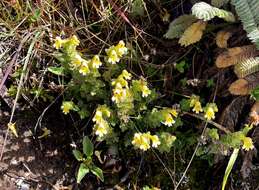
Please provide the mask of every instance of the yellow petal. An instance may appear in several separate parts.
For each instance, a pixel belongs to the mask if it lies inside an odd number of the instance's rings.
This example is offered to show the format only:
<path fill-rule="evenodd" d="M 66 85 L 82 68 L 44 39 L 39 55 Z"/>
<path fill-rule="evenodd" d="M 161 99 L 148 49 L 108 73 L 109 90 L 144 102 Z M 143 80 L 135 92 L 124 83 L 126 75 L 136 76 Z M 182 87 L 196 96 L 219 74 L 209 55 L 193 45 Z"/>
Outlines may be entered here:
<path fill-rule="evenodd" d="M 8 127 L 13 134 L 17 137 L 18 137 L 18 133 L 17 132 L 15 123 L 8 123 Z"/>

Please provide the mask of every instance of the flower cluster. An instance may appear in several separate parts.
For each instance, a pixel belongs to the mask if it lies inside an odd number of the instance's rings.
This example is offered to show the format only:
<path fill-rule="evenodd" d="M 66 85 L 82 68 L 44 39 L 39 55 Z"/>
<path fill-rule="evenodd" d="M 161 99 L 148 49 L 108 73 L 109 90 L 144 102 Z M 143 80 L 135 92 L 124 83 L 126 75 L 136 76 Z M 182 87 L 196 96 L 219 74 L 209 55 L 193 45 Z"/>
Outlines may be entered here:
<path fill-rule="evenodd" d="M 194 109 L 191 110 L 197 114 L 201 112 L 203 112 L 203 111 L 200 100 L 199 101 L 199 96 L 193 95 L 192 95 L 190 99 L 190 107 Z"/>
<path fill-rule="evenodd" d="M 215 118 L 215 112 L 218 112 L 218 109 L 216 104 L 214 103 L 208 103 L 204 109 L 205 114 L 204 117 L 205 118 L 208 120 L 216 119 Z"/>
<path fill-rule="evenodd" d="M 214 103 L 207 103 L 207 105 L 203 108 L 202 109 L 201 103 L 199 99 L 199 96 L 193 95 L 192 95 L 190 99 L 190 107 L 194 109 L 191 110 L 197 114 L 199 114 L 199 113 L 204 111 L 204 118 L 207 118 L 205 119 L 210 120 L 215 119 L 215 113 L 218 112 L 218 109 L 216 104 Z"/>
<path fill-rule="evenodd" d="M 117 104 L 124 103 L 122 102 L 129 101 L 131 98 L 132 100 L 132 94 L 129 88 L 128 81 L 126 80 L 130 80 L 132 76 L 132 75 L 125 70 L 123 70 L 121 74 L 118 77 L 118 78 L 113 81 L 112 82 L 112 86 L 114 86 L 112 100 L 113 101 Z"/>
<path fill-rule="evenodd" d="M 94 116 L 92 120 L 95 122 L 94 129 L 93 129 L 95 133 L 98 137 L 102 137 L 110 132 L 111 132 L 111 128 L 107 120 L 111 115 L 111 113 L 107 106 L 105 105 L 101 105 L 103 106 L 98 106 L 98 108 L 97 108 Z"/>
<path fill-rule="evenodd" d="M 157 146 L 161 144 L 161 143 L 157 135 L 151 135 L 150 132 L 144 133 L 142 133 L 138 132 L 140 133 L 136 133 L 135 132 L 134 137 L 132 141 L 132 144 L 136 147 L 144 151 L 148 150 L 149 148 L 150 150 L 150 145 L 152 141 L 152 147 L 159 147 Z"/>
<path fill-rule="evenodd" d="M 66 57 L 69 61 L 70 67 L 72 70 L 77 69 L 79 73 L 85 76 L 86 75 L 90 73 L 91 71 L 96 72 L 97 72 L 97 70 L 102 64 L 98 55 L 93 56 L 93 58 L 91 59 L 85 59 L 77 52 L 76 48 L 79 44 L 80 42 L 76 36 L 74 34 L 72 37 L 64 39 L 59 38 L 61 37 L 56 37 L 55 41 L 54 46 L 56 49 L 60 49 L 63 48 L 63 50 L 66 55 Z"/>
<path fill-rule="evenodd" d="M 163 118 L 162 123 L 167 126 L 170 127 L 175 123 L 175 119 L 173 118 L 176 118 L 178 115 L 178 113 L 176 109 L 168 108 L 166 108 L 161 111 L 162 113 Z"/>
<path fill-rule="evenodd" d="M 73 35 L 72 37 L 64 39 L 60 39 L 62 38 L 58 36 L 59 37 L 56 37 L 55 41 L 53 46 L 57 49 L 65 48 L 68 49 L 75 49 L 80 43 L 80 42 L 77 37 L 78 36 Z"/>
<path fill-rule="evenodd" d="M 148 88 L 147 83 L 142 77 L 140 80 L 134 80 L 132 81 L 133 87 L 135 90 L 135 91 L 143 93 L 142 94 L 142 96 L 143 98 L 149 96 L 151 94 L 151 90 Z"/>
<path fill-rule="evenodd" d="M 109 48 L 105 50 L 108 57 L 107 61 L 109 62 L 107 63 L 116 64 L 118 62 L 119 62 L 123 55 L 125 55 L 127 52 L 127 47 L 126 49 L 125 44 L 122 40 L 120 41 L 119 42 L 115 47 L 114 45 Z"/>

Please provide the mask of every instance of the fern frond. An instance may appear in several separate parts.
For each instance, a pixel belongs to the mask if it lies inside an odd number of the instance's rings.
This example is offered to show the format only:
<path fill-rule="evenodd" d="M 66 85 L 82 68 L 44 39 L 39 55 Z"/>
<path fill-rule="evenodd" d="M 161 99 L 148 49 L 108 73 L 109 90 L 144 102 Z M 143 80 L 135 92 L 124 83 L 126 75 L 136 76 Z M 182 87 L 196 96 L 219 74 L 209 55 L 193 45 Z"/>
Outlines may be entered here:
<path fill-rule="evenodd" d="M 198 18 L 199 19 L 206 21 L 208 21 L 212 19 L 217 16 L 218 17 L 223 19 L 229 22 L 234 22 L 235 20 L 235 19 L 234 15 L 230 12 L 214 7 L 204 2 L 200 2 L 195 4 L 194 5 L 192 8 L 192 14 Z"/>
<path fill-rule="evenodd" d="M 231 2 L 235 7 L 236 11 L 242 22 L 244 28 L 248 34 L 248 38 L 254 43 L 256 44 L 258 50 L 259 48 L 259 27 L 258 29 L 259 21 L 259 1 L 257 0 L 232 0 Z"/>
<path fill-rule="evenodd" d="M 255 29 L 247 35 L 250 40 L 254 43 L 255 43 L 255 44 L 258 50 L 259 48 L 259 29 L 257 28 Z"/>
<path fill-rule="evenodd" d="M 225 4 L 226 4 L 230 1 L 228 0 L 212 0 L 211 3 L 213 6 L 217 7 L 221 7 Z"/>
<path fill-rule="evenodd" d="M 169 39 L 180 38 L 181 36 L 184 32 L 190 25 L 196 21 L 197 21 L 197 17 L 196 19 L 195 16 L 191 15 L 183 15 L 177 18 L 173 21 L 170 23 L 169 28 L 164 37 Z"/>
<path fill-rule="evenodd" d="M 256 29 L 257 28 L 257 24 L 259 24 L 259 17 L 258 13 L 259 5 L 259 1 L 257 0 L 232 0 L 231 2 L 235 7 L 237 13 L 240 18 L 241 22 L 242 21 L 244 29 L 249 33 Z"/>
<path fill-rule="evenodd" d="M 239 78 L 243 78 L 246 77 L 246 76 L 256 72 L 259 71 L 259 57 L 254 58 L 252 57 L 250 58 L 245 60 L 240 62 L 241 63 L 236 64 L 234 68 L 234 71 Z"/>

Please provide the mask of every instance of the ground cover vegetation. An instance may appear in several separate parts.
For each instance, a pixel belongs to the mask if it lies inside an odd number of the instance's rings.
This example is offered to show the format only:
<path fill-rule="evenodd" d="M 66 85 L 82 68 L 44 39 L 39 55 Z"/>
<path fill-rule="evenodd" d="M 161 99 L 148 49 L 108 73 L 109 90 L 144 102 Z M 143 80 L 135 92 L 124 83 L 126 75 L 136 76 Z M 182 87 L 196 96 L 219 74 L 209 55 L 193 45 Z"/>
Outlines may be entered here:
<path fill-rule="evenodd" d="M 0 175 L 0 188 L 45 189 L 141 189 L 145 190 L 176 189 L 257 189 L 259 185 L 257 179 L 259 175 L 257 152 L 259 133 L 257 127 L 259 120 L 259 79 L 259 0 L 213 0 L 209 1 L 187 0 L 75 0 L 22 0 L 3 1 L 0 4 L 0 84 L 1 102 Z M 37 163 L 42 164 L 47 171 L 37 168 Z M 16 151 L 23 147 L 26 151 Z"/>

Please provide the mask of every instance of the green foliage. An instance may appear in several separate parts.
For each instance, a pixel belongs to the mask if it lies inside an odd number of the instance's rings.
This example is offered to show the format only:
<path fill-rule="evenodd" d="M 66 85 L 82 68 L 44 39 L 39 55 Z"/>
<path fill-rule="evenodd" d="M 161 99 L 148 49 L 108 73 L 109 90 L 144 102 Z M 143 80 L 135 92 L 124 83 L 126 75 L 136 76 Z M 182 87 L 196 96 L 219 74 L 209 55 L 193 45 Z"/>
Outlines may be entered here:
<path fill-rule="evenodd" d="M 207 132 L 208 134 L 212 139 L 219 140 L 219 137 L 218 130 L 214 128 L 213 129 L 209 129 L 208 127 Z"/>
<path fill-rule="evenodd" d="M 205 85 L 209 88 L 213 87 L 214 86 L 215 86 L 214 80 L 212 79 L 208 79 L 207 81 L 207 85 Z"/>
<path fill-rule="evenodd" d="M 186 111 L 186 112 L 190 111 L 191 107 L 190 106 L 190 99 L 182 99 L 180 102 L 180 106 L 182 111 Z"/>
<path fill-rule="evenodd" d="M 170 152 L 171 148 L 172 147 L 175 140 L 176 140 L 176 136 L 172 135 L 171 134 L 166 132 L 163 132 L 159 135 L 161 143 L 159 146 L 159 150 L 161 153 L 165 152 L 169 153 L 167 152 Z"/>
<path fill-rule="evenodd" d="M 63 67 L 48 67 L 48 71 L 56 75 L 63 76 L 64 74 L 65 68 Z"/>
<path fill-rule="evenodd" d="M 185 69 L 188 69 L 189 66 L 188 65 L 186 62 L 187 61 L 182 60 L 184 61 L 180 61 L 182 62 L 176 64 L 175 67 L 180 73 L 184 73 Z"/>
<path fill-rule="evenodd" d="M 256 99 L 254 100 L 259 100 L 259 86 L 256 87 L 256 88 L 252 90 L 251 94 L 252 98 Z"/>
<path fill-rule="evenodd" d="M 80 162 L 80 165 L 77 174 L 77 183 L 80 183 L 83 178 L 90 172 L 100 179 L 102 181 L 104 181 L 103 171 L 93 163 L 92 158 L 94 149 L 94 145 L 93 144 L 87 136 L 84 136 L 82 144 L 83 146 L 83 154 L 78 150 L 73 150 L 73 154 L 76 159 Z"/>
<path fill-rule="evenodd" d="M 198 20 L 192 15 L 182 15 L 170 23 L 169 28 L 164 37 L 169 39 L 180 38 L 186 29 L 193 23 Z"/>
<path fill-rule="evenodd" d="M 132 5 L 132 9 L 131 11 L 134 16 L 143 16 L 145 12 L 145 4 L 144 0 L 133 0 Z"/>
<path fill-rule="evenodd" d="M 93 144 L 87 136 L 86 135 L 83 139 L 83 152 L 87 157 L 91 157 L 93 154 L 94 146 Z"/>

